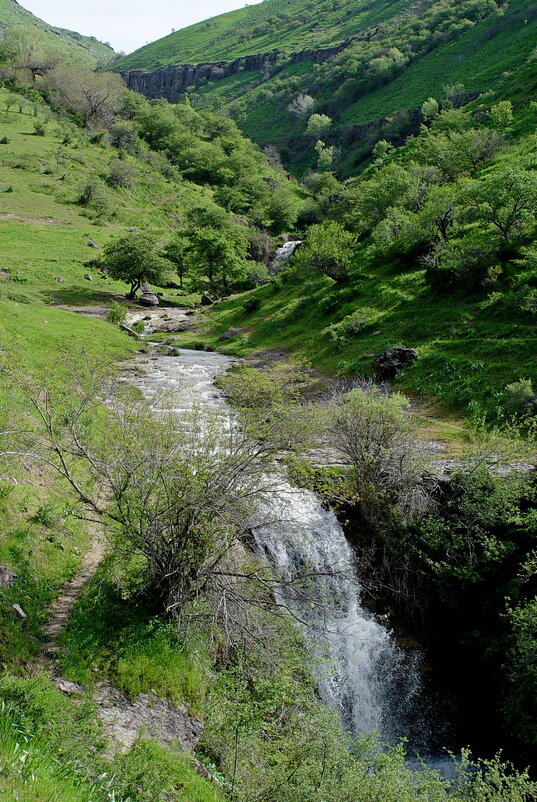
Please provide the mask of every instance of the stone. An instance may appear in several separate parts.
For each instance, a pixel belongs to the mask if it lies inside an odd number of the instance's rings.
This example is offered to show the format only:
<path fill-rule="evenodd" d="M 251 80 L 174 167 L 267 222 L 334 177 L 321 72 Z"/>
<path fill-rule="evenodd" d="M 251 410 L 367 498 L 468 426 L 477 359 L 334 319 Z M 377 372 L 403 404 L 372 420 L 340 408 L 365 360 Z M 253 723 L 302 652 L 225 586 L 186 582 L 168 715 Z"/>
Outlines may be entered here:
<path fill-rule="evenodd" d="M 93 277 L 89 274 L 87 273 L 83 276 L 86 280 L 91 281 L 93 280 Z"/>
<path fill-rule="evenodd" d="M 4 565 L 0 565 L 0 587 L 10 587 L 13 583 L 13 581 L 17 578 L 17 574 L 13 573 L 8 567 Z"/>
<path fill-rule="evenodd" d="M 121 330 L 127 333 L 127 334 L 135 339 L 140 340 L 142 339 L 141 335 L 139 334 L 130 327 L 124 323 L 120 323 L 119 326 L 120 330 Z"/>
<path fill-rule="evenodd" d="M 64 693 L 74 695 L 80 695 L 85 694 L 86 690 L 85 686 L 76 683 L 62 678 L 55 679 L 55 685 L 57 689 Z"/>
<path fill-rule="evenodd" d="M 95 249 L 99 249 L 101 247 L 92 240 L 88 240 L 87 245 L 87 246 Z"/>
<path fill-rule="evenodd" d="M 5 270 L 1 270 L 0 273 L 0 279 L 5 281 L 9 281 L 12 278 L 9 272 Z"/>
<path fill-rule="evenodd" d="M 128 227 L 126 230 L 131 233 L 137 232 L 138 230 L 138 228 L 134 227 Z"/>
<path fill-rule="evenodd" d="M 159 299 L 157 294 L 149 292 L 144 292 L 138 300 L 141 305 L 146 306 L 159 306 Z"/>
<path fill-rule="evenodd" d="M 141 732 L 147 737 L 153 738 L 159 745 L 167 747 L 179 744 L 185 750 L 192 753 L 203 731 L 203 722 L 198 718 L 190 715 L 186 703 L 175 706 L 166 698 L 161 699 L 153 693 L 141 694 L 131 701 L 121 690 L 109 685 L 100 685 L 94 698 L 98 707 L 98 713 L 107 734 L 113 741 L 108 757 L 112 757 L 114 753 L 129 751 Z"/>
<path fill-rule="evenodd" d="M 189 309 L 185 311 L 185 315 L 188 316 L 193 316 L 195 315 L 195 311 L 193 309 Z"/>
<path fill-rule="evenodd" d="M 208 306 L 213 305 L 214 302 L 212 298 L 206 294 L 201 295 L 201 305 L 204 306 Z"/>
<path fill-rule="evenodd" d="M 66 280 L 62 277 L 60 276 L 56 276 L 55 275 L 54 280 L 59 283 L 64 283 L 65 281 Z"/>
<path fill-rule="evenodd" d="M 220 341 L 228 341 L 241 334 L 244 334 L 246 330 L 243 328 L 231 328 L 220 335 L 219 338 Z"/>
<path fill-rule="evenodd" d="M 17 618 L 21 621 L 25 621 L 27 617 L 27 615 L 19 604 L 14 604 L 10 606 L 12 607 L 11 608 L 14 612 Z"/>
<path fill-rule="evenodd" d="M 383 352 L 375 357 L 373 361 L 373 367 L 376 379 L 380 381 L 390 381 L 396 378 L 399 373 L 419 358 L 416 350 L 412 348 L 402 347 L 392 347 Z"/>

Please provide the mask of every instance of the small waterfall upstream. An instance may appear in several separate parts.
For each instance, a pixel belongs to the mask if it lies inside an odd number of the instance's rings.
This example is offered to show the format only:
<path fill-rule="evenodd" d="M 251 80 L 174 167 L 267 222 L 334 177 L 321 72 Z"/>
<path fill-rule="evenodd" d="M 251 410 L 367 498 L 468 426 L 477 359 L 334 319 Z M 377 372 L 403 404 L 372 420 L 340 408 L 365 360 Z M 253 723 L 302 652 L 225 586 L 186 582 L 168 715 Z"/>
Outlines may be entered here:
<path fill-rule="evenodd" d="M 277 249 L 274 259 L 271 262 L 269 266 L 269 275 L 276 275 L 282 271 L 286 266 L 296 249 L 302 244 L 302 240 L 298 240 L 296 241 L 289 241 L 285 243 Z"/>
<path fill-rule="evenodd" d="M 355 565 L 355 556 L 334 513 L 324 508 L 319 498 L 309 491 L 291 487 L 282 475 L 281 483 L 276 487 L 272 498 L 264 503 L 252 528 L 258 553 L 277 567 L 284 580 L 278 592 L 279 598 L 302 624 L 317 663 L 319 694 L 325 703 L 339 712 L 345 729 L 355 734 L 378 731 L 390 742 L 404 735 L 420 750 L 427 749 L 414 718 L 420 691 L 419 671 L 411 659 L 395 642 L 388 631 L 362 605 Z M 154 353 L 140 363 L 146 374 L 132 380 L 150 401 L 165 399 L 166 409 L 180 416 L 198 403 L 214 405 L 225 411 L 227 407 L 224 397 L 214 386 L 214 379 L 235 361 L 222 354 L 178 349 L 177 356 L 165 356 Z M 307 579 L 297 586 L 287 583 L 297 575 L 305 575 Z"/>

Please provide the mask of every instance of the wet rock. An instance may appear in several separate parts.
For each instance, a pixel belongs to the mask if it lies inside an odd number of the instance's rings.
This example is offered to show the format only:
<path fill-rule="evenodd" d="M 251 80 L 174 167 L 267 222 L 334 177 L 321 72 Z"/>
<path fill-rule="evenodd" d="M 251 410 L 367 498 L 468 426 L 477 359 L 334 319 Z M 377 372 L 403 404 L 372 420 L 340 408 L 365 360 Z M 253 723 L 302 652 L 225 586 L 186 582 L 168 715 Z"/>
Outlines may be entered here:
<path fill-rule="evenodd" d="M 419 358 L 416 350 L 412 348 L 402 347 L 392 347 L 375 357 L 373 364 L 376 379 L 380 381 L 389 381 L 395 379 L 399 372 L 407 367 Z"/>
<path fill-rule="evenodd" d="M 86 691 L 85 686 L 76 683 L 62 678 L 57 678 L 55 681 L 55 685 L 57 689 L 64 693 L 72 695 L 83 695 Z"/>
<path fill-rule="evenodd" d="M 103 723 L 106 732 L 112 740 L 108 755 L 112 757 L 116 752 L 128 752 L 141 732 L 165 747 L 178 743 L 183 750 L 193 751 L 203 731 L 203 722 L 198 718 L 191 716 L 188 711 L 188 706 L 184 703 L 176 707 L 167 698 L 161 699 L 154 694 L 141 694 L 132 701 L 117 688 L 109 685 L 102 685 L 94 696 L 98 706 L 98 713 Z"/>
<path fill-rule="evenodd" d="M 139 299 L 139 303 L 144 306 L 159 306 L 159 298 L 157 294 L 149 292 L 143 292 Z"/>
<path fill-rule="evenodd" d="M 201 305 L 204 306 L 209 306 L 214 304 L 214 300 L 209 296 L 207 294 L 203 294 L 201 297 Z"/>
<path fill-rule="evenodd" d="M 0 565 L 0 587 L 10 587 L 13 583 L 13 582 L 17 577 L 17 575 L 4 565 Z"/>
<path fill-rule="evenodd" d="M 88 240 L 86 244 L 87 244 L 87 246 L 95 249 L 99 249 L 101 247 L 92 240 Z"/>

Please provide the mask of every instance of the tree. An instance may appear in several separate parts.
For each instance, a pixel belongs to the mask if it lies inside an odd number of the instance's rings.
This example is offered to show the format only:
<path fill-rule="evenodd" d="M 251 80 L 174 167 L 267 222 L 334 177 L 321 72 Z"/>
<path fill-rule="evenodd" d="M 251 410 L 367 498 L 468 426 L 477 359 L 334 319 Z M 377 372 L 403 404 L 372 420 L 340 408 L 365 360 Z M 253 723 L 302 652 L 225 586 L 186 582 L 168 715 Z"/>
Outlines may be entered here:
<path fill-rule="evenodd" d="M 130 290 L 127 297 L 134 299 L 142 283 L 147 282 L 158 284 L 162 281 L 166 263 L 158 256 L 154 239 L 148 234 L 141 232 L 131 232 L 110 242 L 105 246 L 103 254 L 103 263 L 107 270 L 109 276 L 114 279 L 130 283 Z"/>
<path fill-rule="evenodd" d="M 322 273 L 336 282 L 345 282 L 348 278 L 348 271 L 352 260 L 353 250 L 356 245 L 355 237 L 349 232 L 345 230 L 341 224 L 333 221 L 325 221 L 325 222 L 313 225 L 308 229 L 306 243 L 298 251 L 295 257 L 296 264 Z"/>
<path fill-rule="evenodd" d="M 306 133 L 315 137 L 318 139 L 329 130 L 332 124 L 332 120 L 329 116 L 322 114 L 312 114 L 308 121 L 306 129 Z"/>
<path fill-rule="evenodd" d="M 426 100 L 425 100 L 421 107 L 421 111 L 422 115 L 425 120 L 432 120 L 438 115 L 439 111 L 439 105 L 437 99 L 430 97 Z"/>
<path fill-rule="evenodd" d="M 504 244 L 508 244 L 525 230 L 527 226 L 533 222 L 537 211 L 537 177 L 534 173 L 515 166 L 507 166 L 494 172 L 481 182 L 473 184 L 467 194 L 467 199 L 472 208 L 474 217 L 492 225 L 497 229 Z"/>
<path fill-rule="evenodd" d="M 513 121 L 513 108 L 511 100 L 503 100 L 491 107 L 489 114 L 491 121 L 498 127 L 503 129 L 509 127 Z"/>
<path fill-rule="evenodd" d="M 184 277 L 189 267 L 188 248 L 188 244 L 183 232 L 176 232 L 170 241 L 166 245 L 162 253 L 163 257 L 172 263 L 179 279 L 180 288 L 183 289 Z"/>
<path fill-rule="evenodd" d="M 289 103 L 287 107 L 290 112 L 298 117 L 303 118 L 307 116 L 312 110 L 315 104 L 314 98 L 304 93 L 300 93 Z"/>

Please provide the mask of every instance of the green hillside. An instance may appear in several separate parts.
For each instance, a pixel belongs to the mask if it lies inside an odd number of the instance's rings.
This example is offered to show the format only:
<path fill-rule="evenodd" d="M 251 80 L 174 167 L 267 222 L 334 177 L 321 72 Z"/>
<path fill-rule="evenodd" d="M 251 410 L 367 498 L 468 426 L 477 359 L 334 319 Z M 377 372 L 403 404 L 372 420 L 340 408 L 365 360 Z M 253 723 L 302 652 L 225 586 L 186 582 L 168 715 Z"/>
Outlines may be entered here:
<path fill-rule="evenodd" d="M 417 130 L 420 106 L 428 97 L 445 98 L 446 87 L 458 86 L 459 102 L 492 88 L 505 73 L 519 68 L 521 63 L 532 56 L 535 45 L 537 25 L 536 7 L 527 0 L 453 2 L 442 0 L 421 4 L 377 2 L 364 4 L 282 4 L 270 0 L 177 32 L 142 49 L 119 61 L 117 67 L 130 83 L 129 70 L 143 69 L 147 72 L 135 76 L 136 88 L 150 96 L 159 96 L 163 88 L 155 68 L 170 65 L 165 85 L 173 85 L 173 65 L 179 78 L 183 63 L 224 62 L 217 70 L 192 73 L 189 86 L 167 91 L 168 100 L 188 93 L 194 105 L 229 112 L 248 136 L 263 146 L 275 145 L 288 168 L 301 175 L 318 163 L 315 145 L 319 138 L 335 148 L 331 168 L 342 177 L 358 171 L 377 140 L 383 137 L 398 145 Z M 328 128 L 321 134 L 309 134 L 307 126 L 312 113 L 330 117 Z M 311 103 L 301 114 L 289 109 L 294 99 L 305 94 Z M 323 53 L 322 48 L 337 44 L 337 54 Z M 279 54 L 264 62 L 262 56 L 277 48 Z M 240 59 L 249 54 L 259 54 L 257 61 L 253 55 L 241 65 Z M 274 26 L 260 35 L 263 25 Z"/>
<path fill-rule="evenodd" d="M 231 60 L 248 54 L 267 53 L 276 49 L 288 54 L 304 49 L 327 47 L 391 20 L 398 15 L 407 12 L 413 5 L 412 0 L 399 0 L 395 2 L 359 0 L 321 0 L 315 4 L 308 0 L 264 0 L 264 2 L 221 15 L 177 31 L 128 55 L 119 62 L 119 69 L 151 69 L 168 64 L 196 63 L 206 61 Z"/>
<path fill-rule="evenodd" d="M 40 19 L 24 8 L 15 0 L 0 0 L 0 33 L 13 26 L 20 26 L 29 32 L 44 36 L 48 47 L 79 55 L 97 61 L 109 61 L 115 54 L 111 46 L 98 41 L 95 37 L 82 35 L 76 32 L 52 26 Z"/>

